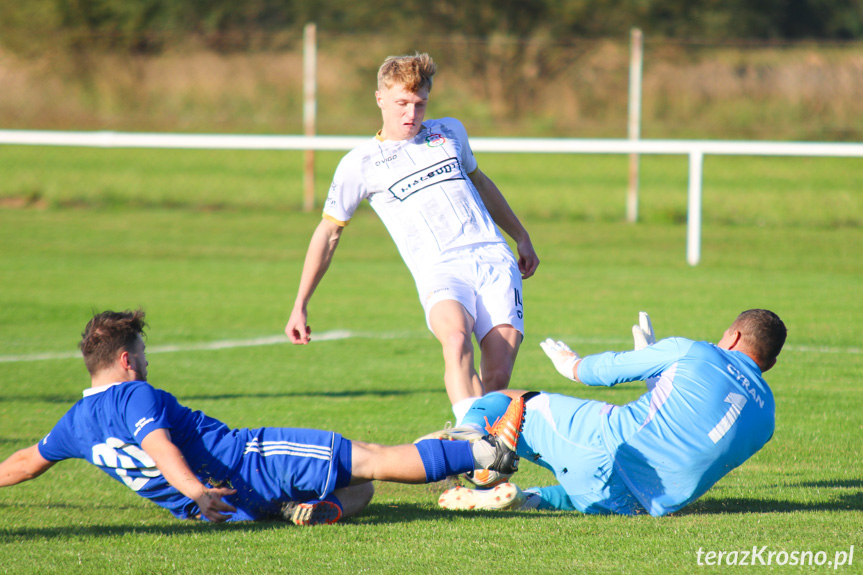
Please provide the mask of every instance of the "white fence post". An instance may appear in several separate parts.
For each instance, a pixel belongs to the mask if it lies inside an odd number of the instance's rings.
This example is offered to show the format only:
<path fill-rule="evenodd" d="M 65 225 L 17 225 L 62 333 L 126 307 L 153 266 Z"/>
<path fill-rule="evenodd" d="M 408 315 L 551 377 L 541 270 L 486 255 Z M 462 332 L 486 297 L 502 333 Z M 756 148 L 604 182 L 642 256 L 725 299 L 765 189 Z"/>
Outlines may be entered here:
<path fill-rule="evenodd" d="M 643 48 L 643 38 L 641 30 L 634 27 L 631 31 L 631 55 L 630 59 L 628 121 L 628 137 L 630 141 L 637 141 L 640 137 L 642 86 Z M 634 224 L 638 218 L 639 157 L 636 152 L 629 155 L 629 174 L 627 200 L 627 221 Z"/>
<path fill-rule="evenodd" d="M 316 129 L 316 24 L 309 23 L 304 26 L 304 49 L 303 53 L 304 95 L 303 115 L 304 121 L 304 135 L 308 137 L 315 137 Z M 314 209 L 315 165 L 315 149 L 306 149 L 304 167 L 304 195 L 303 210 L 308 213 Z"/>
<path fill-rule="evenodd" d="M 689 155 L 689 176 L 687 222 L 687 261 L 690 266 L 697 266 L 700 260 L 701 243 L 702 189 L 703 151 L 699 150 L 692 150 Z"/>

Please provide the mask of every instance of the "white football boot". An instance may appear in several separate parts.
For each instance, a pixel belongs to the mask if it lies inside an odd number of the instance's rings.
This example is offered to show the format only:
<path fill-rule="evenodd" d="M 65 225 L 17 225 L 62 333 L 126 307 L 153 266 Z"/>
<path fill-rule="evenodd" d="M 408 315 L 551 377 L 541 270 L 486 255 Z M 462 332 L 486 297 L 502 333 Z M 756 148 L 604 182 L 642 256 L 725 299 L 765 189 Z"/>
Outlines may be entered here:
<path fill-rule="evenodd" d="M 471 489 L 460 486 L 445 490 L 439 498 L 438 503 L 441 508 L 452 510 L 470 510 L 474 509 L 493 510 L 516 510 L 522 506 L 527 498 L 519 487 L 511 483 L 503 483 L 491 489 Z"/>

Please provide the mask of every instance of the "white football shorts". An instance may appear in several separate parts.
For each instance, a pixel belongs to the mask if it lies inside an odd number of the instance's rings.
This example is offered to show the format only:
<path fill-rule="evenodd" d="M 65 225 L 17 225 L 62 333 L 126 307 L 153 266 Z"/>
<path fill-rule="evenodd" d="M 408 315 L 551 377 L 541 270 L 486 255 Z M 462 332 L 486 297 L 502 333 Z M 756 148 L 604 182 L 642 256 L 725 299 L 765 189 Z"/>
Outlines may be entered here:
<path fill-rule="evenodd" d="M 426 321 L 430 330 L 429 313 L 435 304 L 444 300 L 454 300 L 462 304 L 475 320 L 474 333 L 479 342 L 497 325 L 513 325 L 523 336 L 524 328 L 522 294 L 522 280 L 515 257 L 506 243 L 492 243 L 465 247 L 444 252 L 439 260 L 427 269 L 423 277 L 417 279 L 417 290 L 425 312 Z"/>

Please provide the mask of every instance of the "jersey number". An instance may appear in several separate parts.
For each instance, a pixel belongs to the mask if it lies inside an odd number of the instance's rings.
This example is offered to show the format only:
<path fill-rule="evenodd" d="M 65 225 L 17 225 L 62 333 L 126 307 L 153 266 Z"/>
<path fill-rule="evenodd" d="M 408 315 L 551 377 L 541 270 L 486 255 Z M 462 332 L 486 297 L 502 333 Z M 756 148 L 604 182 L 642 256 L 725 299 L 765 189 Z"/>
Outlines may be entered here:
<path fill-rule="evenodd" d="M 119 478 L 133 491 L 139 491 L 149 482 L 148 478 L 157 477 L 161 474 L 148 454 L 135 445 L 127 444 L 117 438 L 109 437 L 105 443 L 94 445 L 92 451 L 94 464 L 114 469 Z M 139 470 L 144 477 L 133 478 L 128 476 L 127 469 Z"/>
<path fill-rule="evenodd" d="M 726 434 L 735 423 L 747 401 L 746 397 L 742 395 L 730 392 L 724 401 L 731 404 L 725 415 L 719 423 L 710 431 L 709 436 L 714 444 L 718 443 Z"/>

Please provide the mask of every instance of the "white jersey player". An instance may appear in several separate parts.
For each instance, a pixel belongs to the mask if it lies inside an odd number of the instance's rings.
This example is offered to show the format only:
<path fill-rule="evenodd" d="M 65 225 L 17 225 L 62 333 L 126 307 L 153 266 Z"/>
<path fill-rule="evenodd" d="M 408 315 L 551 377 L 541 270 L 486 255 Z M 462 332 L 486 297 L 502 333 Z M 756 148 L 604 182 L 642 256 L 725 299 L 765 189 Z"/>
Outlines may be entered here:
<path fill-rule="evenodd" d="M 376 98 L 382 112 L 383 128 L 376 136 L 347 154 L 337 168 L 320 223 L 309 244 L 295 304 L 285 331 L 295 344 L 308 344 L 311 331 L 307 323 L 307 304 L 328 267 L 341 234 L 361 202 L 366 198 L 385 224 L 415 280 L 428 326 L 442 344 L 445 367 L 445 385 L 458 421 L 475 398 L 489 392 L 507 388 L 524 330 L 521 281 L 534 274 L 539 262 L 529 236 L 495 184 L 478 167 L 462 123 L 452 118 L 423 121 L 436 66 L 427 54 L 387 58 L 379 71 Z M 474 367 L 473 334 L 481 348 L 480 376 Z M 498 226 L 515 241 L 519 259 L 512 254 Z"/>

